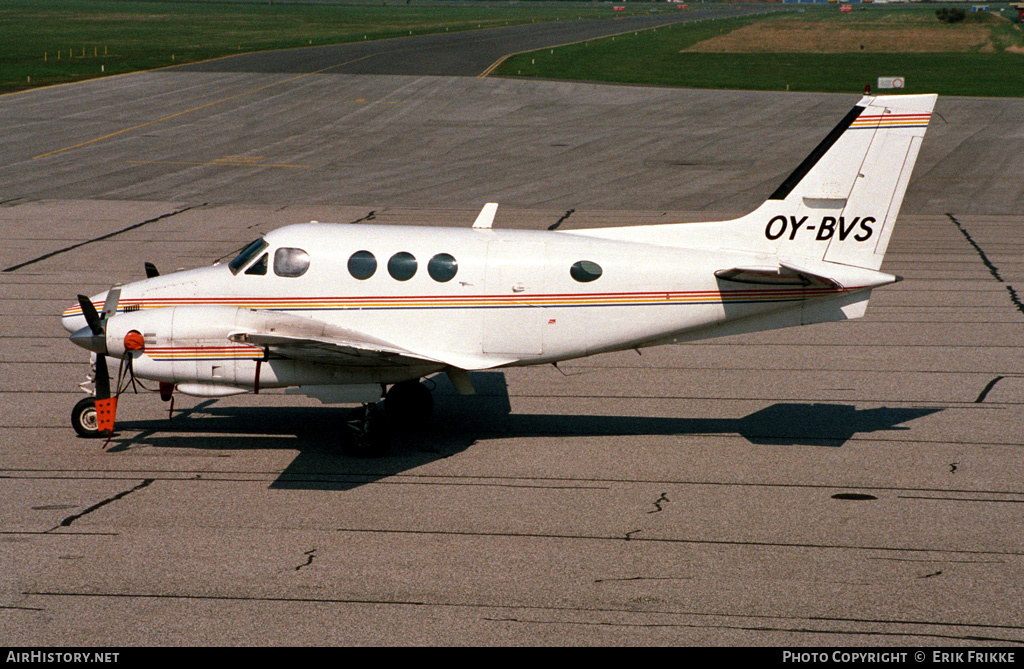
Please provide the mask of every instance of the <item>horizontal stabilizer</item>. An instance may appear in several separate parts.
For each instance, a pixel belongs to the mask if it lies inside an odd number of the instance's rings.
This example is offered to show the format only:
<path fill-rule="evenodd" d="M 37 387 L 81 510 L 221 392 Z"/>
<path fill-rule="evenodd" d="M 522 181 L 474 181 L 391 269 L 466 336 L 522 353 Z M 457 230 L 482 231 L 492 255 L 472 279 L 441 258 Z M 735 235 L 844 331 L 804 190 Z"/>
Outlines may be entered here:
<path fill-rule="evenodd" d="M 800 271 L 790 266 L 783 264 L 776 267 L 741 267 L 715 271 L 715 276 L 723 280 L 748 284 L 787 286 L 797 285 L 807 287 L 819 287 L 842 288 L 836 282 L 826 277 L 818 276 L 805 271 Z"/>
<path fill-rule="evenodd" d="M 715 271 L 715 276 L 721 280 L 739 283 L 766 285 L 794 285 L 809 288 L 827 288 L 839 291 L 851 291 L 869 289 L 898 282 L 901 277 L 874 270 L 824 262 L 814 263 L 814 270 L 784 262 L 780 262 L 776 267 L 765 266 L 739 267 Z"/>

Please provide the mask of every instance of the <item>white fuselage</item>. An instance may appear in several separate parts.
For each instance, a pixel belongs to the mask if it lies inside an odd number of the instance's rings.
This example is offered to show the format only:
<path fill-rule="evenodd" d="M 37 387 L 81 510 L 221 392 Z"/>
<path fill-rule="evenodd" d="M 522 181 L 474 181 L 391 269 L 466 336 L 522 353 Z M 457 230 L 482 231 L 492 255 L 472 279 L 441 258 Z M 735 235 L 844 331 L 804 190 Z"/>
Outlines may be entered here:
<path fill-rule="evenodd" d="M 688 248 L 602 239 L 564 232 L 309 223 L 282 228 L 265 236 L 267 246 L 235 271 L 226 264 L 165 275 L 124 285 L 107 336 L 112 355 L 118 355 L 119 337 L 134 329 L 146 337 L 146 348 L 135 357 L 134 370 L 137 376 L 168 382 L 209 384 L 228 390 L 254 388 L 261 348 L 227 341 L 230 334 L 249 329 L 274 330 L 273 313 L 300 317 L 364 333 L 437 362 L 417 368 L 376 366 L 342 368 L 290 360 L 265 359 L 259 383 L 264 386 L 399 382 L 452 367 L 469 370 L 560 361 L 602 352 L 669 342 L 696 330 L 709 337 L 720 324 L 789 311 L 797 316 L 758 328 L 800 324 L 799 310 L 806 301 L 851 300 L 847 288 L 735 283 L 716 278 L 714 271 L 761 261 L 755 254 L 707 248 Z M 298 249 L 308 255 L 308 267 L 298 276 L 280 276 L 274 262 L 279 249 Z M 349 261 L 357 251 L 372 254 L 376 267 L 367 279 L 354 276 Z M 86 324 L 79 308 L 64 312 L 63 326 L 72 333 Z M 365 275 L 368 263 L 365 254 L 355 273 Z M 106 294 L 92 298 L 99 309 Z M 261 257 L 267 270 L 258 274 Z"/>

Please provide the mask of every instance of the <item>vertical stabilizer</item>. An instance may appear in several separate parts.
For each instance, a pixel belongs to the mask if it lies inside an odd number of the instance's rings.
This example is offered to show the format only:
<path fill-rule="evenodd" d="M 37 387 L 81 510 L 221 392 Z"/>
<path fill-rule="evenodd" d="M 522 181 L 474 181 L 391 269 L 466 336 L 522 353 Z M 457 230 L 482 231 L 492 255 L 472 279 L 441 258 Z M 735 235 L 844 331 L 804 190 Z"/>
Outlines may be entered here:
<path fill-rule="evenodd" d="M 935 95 L 864 97 L 752 216 L 763 222 L 763 235 L 780 258 L 793 262 L 823 261 L 876 270 L 880 267 L 936 99 Z"/>
<path fill-rule="evenodd" d="M 758 209 L 743 217 L 730 221 L 618 227 L 575 231 L 571 234 L 680 247 L 736 251 L 754 254 L 763 264 L 772 258 L 778 266 L 819 267 L 823 272 L 856 273 L 860 270 L 876 271 L 880 268 L 937 96 L 929 95 L 864 96 Z"/>

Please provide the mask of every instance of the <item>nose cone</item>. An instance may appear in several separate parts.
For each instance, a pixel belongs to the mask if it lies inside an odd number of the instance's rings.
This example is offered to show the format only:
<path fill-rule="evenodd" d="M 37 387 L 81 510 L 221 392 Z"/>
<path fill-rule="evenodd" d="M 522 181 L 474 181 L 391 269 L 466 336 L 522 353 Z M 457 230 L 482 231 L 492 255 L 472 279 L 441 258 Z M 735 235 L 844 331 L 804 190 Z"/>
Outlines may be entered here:
<path fill-rule="evenodd" d="M 74 333 L 87 325 L 87 321 L 83 313 L 80 303 L 76 303 L 62 313 L 62 325 L 67 332 Z M 105 291 L 89 298 L 89 300 L 97 311 L 102 313 L 109 291 Z"/>
<path fill-rule="evenodd" d="M 73 333 L 69 338 L 73 343 L 85 349 L 100 355 L 107 355 L 107 348 L 104 334 L 96 335 L 92 332 L 90 327 L 86 325 Z"/>
<path fill-rule="evenodd" d="M 86 319 L 82 313 L 81 306 L 77 304 L 63 311 L 62 318 L 62 325 L 64 329 L 70 333 L 75 333 L 87 325 Z"/>

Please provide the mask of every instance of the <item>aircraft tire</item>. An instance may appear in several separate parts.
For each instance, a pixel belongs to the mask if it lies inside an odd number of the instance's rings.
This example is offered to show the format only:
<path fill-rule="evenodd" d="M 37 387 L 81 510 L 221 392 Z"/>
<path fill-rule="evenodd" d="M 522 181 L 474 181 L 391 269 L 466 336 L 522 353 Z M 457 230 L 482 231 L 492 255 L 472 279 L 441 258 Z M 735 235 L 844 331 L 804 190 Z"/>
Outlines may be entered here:
<path fill-rule="evenodd" d="M 416 380 L 412 380 L 394 384 L 387 392 L 384 399 L 385 412 L 391 425 L 399 429 L 412 431 L 424 428 L 428 423 L 432 415 L 434 403 L 431 391 L 422 383 Z"/>
<path fill-rule="evenodd" d="M 72 426 L 78 435 L 85 438 L 94 438 L 105 436 L 107 433 L 101 433 L 98 426 L 98 420 L 94 397 L 86 397 L 79 401 L 74 407 L 72 411 L 71 418 Z"/>

